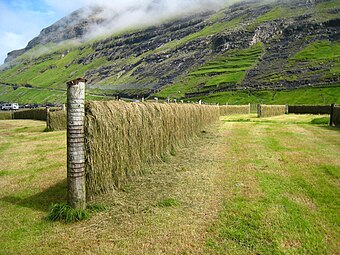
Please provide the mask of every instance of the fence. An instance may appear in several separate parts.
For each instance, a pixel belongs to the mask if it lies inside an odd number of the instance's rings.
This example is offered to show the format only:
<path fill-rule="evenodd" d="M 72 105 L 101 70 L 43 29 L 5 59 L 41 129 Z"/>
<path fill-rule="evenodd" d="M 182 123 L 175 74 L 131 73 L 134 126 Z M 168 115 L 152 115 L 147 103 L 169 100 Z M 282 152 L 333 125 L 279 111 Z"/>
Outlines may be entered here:
<path fill-rule="evenodd" d="M 220 106 L 220 115 L 222 116 L 238 114 L 249 114 L 250 112 L 250 104 L 248 105 L 232 105 Z"/>
<path fill-rule="evenodd" d="M 331 110 L 331 106 L 329 105 L 289 105 L 288 108 L 288 113 L 299 114 L 330 114 Z"/>
<path fill-rule="evenodd" d="M 269 117 L 274 116 L 283 115 L 287 113 L 287 106 L 285 105 L 263 105 L 259 104 L 258 107 L 258 113 L 257 111 L 258 117 Z"/>

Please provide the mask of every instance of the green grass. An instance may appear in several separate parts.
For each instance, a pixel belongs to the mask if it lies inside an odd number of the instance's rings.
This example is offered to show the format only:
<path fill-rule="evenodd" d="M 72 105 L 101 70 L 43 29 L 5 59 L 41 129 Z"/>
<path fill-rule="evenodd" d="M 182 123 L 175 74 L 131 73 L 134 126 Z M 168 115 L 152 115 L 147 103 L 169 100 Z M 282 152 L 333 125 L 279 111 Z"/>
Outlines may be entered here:
<path fill-rule="evenodd" d="M 132 181 L 120 191 L 98 197 L 86 208 L 93 216 L 85 221 L 79 221 L 75 224 L 64 224 L 45 220 L 52 204 L 64 204 L 66 199 L 66 132 L 44 133 L 45 123 L 36 121 L 0 120 L 0 154 L 2 161 L 0 168 L 0 203 L 1 211 L 0 254 L 59 254 L 63 253 L 120 254 L 328 254 L 337 254 L 339 239 L 339 222 L 338 185 L 340 173 L 338 157 L 340 150 L 340 130 L 324 124 L 313 125 L 307 124 L 316 119 L 322 120 L 323 116 L 303 115 L 285 115 L 262 119 L 258 122 L 247 121 L 258 118 L 254 115 L 222 117 L 218 125 L 209 128 L 185 148 L 179 148 L 174 156 L 166 162 L 156 164 L 146 170 L 147 174 Z M 64 222 L 79 216 L 63 214 Z M 247 122 L 237 122 L 243 118 Z"/>
<path fill-rule="evenodd" d="M 202 37 L 206 37 L 210 35 L 213 35 L 228 29 L 233 28 L 239 24 L 244 18 L 244 16 L 240 16 L 238 17 L 237 17 L 232 20 L 225 22 L 217 22 L 212 24 L 205 27 L 201 30 L 195 33 L 189 35 L 179 40 L 175 40 L 170 42 L 166 44 L 162 47 L 154 51 L 154 52 L 158 52 L 163 50 L 172 49 L 178 47 L 198 38 Z M 219 14 L 212 18 L 214 19 L 223 16 L 223 14 Z"/>
<path fill-rule="evenodd" d="M 272 9 L 266 13 L 258 17 L 255 22 L 257 24 L 281 18 L 287 18 L 302 15 L 306 9 L 304 8 L 293 9 L 285 7 L 280 6 Z"/>
<path fill-rule="evenodd" d="M 64 203 L 59 204 L 57 203 L 52 205 L 50 211 L 47 216 L 47 219 L 51 221 L 60 221 L 66 223 L 74 223 L 78 221 L 88 220 L 92 215 L 93 213 L 100 212 L 107 210 L 107 207 L 103 205 L 99 205 L 95 204 L 89 205 L 86 206 L 86 209 L 75 209 L 65 203 Z"/>
<path fill-rule="evenodd" d="M 335 11 L 339 8 L 340 4 L 340 1 L 338 0 L 331 0 L 329 1 L 323 1 L 317 4 L 315 8 L 315 12 L 314 14 L 318 21 L 322 22 L 327 20 L 339 18 L 339 15 L 337 11 Z M 330 11 L 333 11 L 333 13 L 330 13 Z"/>
<path fill-rule="evenodd" d="M 13 87 L 2 85 L 0 83 L 0 101 L 5 102 L 16 102 L 21 104 L 32 103 L 39 104 L 50 103 L 54 103 L 61 104 L 66 103 L 66 98 L 67 94 L 66 89 L 66 83 L 62 86 L 64 86 L 65 91 L 59 90 L 54 90 L 34 88 L 19 87 L 18 89 L 14 90 Z M 86 100 L 103 100 L 112 99 L 109 97 L 91 94 L 91 92 L 86 94 Z M 104 91 L 99 91 L 97 92 L 101 93 Z"/>
<path fill-rule="evenodd" d="M 329 124 L 330 120 L 330 118 L 328 117 L 325 117 L 321 118 L 316 118 L 310 121 L 312 122 L 309 123 L 314 124 L 322 124 L 326 125 Z"/>
<path fill-rule="evenodd" d="M 219 215 L 219 219 L 210 229 L 210 238 L 206 241 L 207 253 L 212 254 L 333 254 L 337 252 L 337 243 L 339 239 L 339 205 L 337 201 L 339 194 L 337 177 L 340 171 L 340 166 L 336 159 L 339 152 L 340 130 L 323 128 L 303 124 L 263 123 L 231 123 L 227 122 L 224 126 L 224 130 L 231 130 L 228 136 L 228 143 L 232 144 L 228 152 L 226 168 L 229 172 L 228 176 L 229 180 L 225 183 L 226 196 L 223 208 Z"/>
<path fill-rule="evenodd" d="M 14 90 L 9 86 L 5 86 L 0 84 L 0 101 L 7 102 L 15 102 L 23 104 L 28 103 L 47 103 L 45 102 L 54 103 L 66 103 L 66 92 L 60 91 L 43 90 L 33 89 L 22 87 L 17 88 L 19 89 Z"/>
<path fill-rule="evenodd" d="M 62 88 L 67 81 L 80 77 L 84 77 L 87 71 L 99 67 L 104 66 L 109 62 L 104 58 L 96 58 L 86 65 L 81 64 L 77 64 L 77 62 L 80 58 L 88 56 L 93 50 L 88 46 L 81 50 L 79 49 L 74 49 L 62 58 L 61 52 L 55 52 L 48 55 L 47 59 L 36 59 L 26 65 L 25 63 L 21 63 L 10 69 L 4 71 L 0 73 L 0 81 L 12 83 L 21 85 L 30 84 L 36 87 L 53 88 Z M 76 61 L 67 68 L 65 66 L 71 63 L 72 61 Z"/>
<path fill-rule="evenodd" d="M 180 204 L 176 199 L 172 198 L 165 198 L 167 199 L 163 199 L 163 200 L 158 202 L 157 205 L 159 207 L 174 207 L 179 205 Z"/>
<path fill-rule="evenodd" d="M 204 102 L 213 103 L 225 104 L 227 102 L 230 104 L 246 104 L 250 103 L 279 104 L 303 105 L 304 104 L 328 104 L 335 103 L 340 104 L 340 88 L 338 84 L 337 86 L 326 88 L 304 88 L 292 90 L 282 91 L 238 91 L 222 92 L 207 96 L 203 96 L 198 98 L 191 98 L 190 100 L 194 101 L 200 99 L 204 101 Z"/>
<path fill-rule="evenodd" d="M 316 66 L 320 66 L 327 67 L 323 69 L 324 77 L 340 76 L 340 42 L 331 42 L 324 40 L 322 41 L 318 41 L 313 43 L 309 45 L 305 48 L 289 59 L 289 66 L 294 66 L 294 64 L 302 64 L 309 67 Z"/>
<path fill-rule="evenodd" d="M 246 71 L 252 68 L 256 63 L 263 52 L 263 45 L 259 43 L 247 49 L 239 50 L 231 50 L 226 54 L 208 62 L 200 67 L 192 70 L 186 78 L 179 80 L 173 85 L 165 87 L 158 93 L 154 95 L 161 98 L 167 98 L 168 96 L 176 98 L 185 96 L 183 95 L 188 92 L 194 92 L 199 90 L 198 86 L 203 87 L 200 89 L 208 89 L 211 87 L 231 87 L 242 82 L 246 74 Z"/>

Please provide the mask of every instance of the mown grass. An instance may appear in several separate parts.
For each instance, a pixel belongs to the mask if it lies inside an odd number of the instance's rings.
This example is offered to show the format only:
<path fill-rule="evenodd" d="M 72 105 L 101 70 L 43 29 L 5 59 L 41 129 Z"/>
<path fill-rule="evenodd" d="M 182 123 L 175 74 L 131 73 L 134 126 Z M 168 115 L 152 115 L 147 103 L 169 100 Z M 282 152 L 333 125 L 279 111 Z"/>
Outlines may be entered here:
<path fill-rule="evenodd" d="M 0 237 L 1 242 L 0 249 L 0 254 L 29 254 L 31 246 L 33 243 L 51 230 L 52 224 L 43 220 L 51 204 L 54 203 L 65 201 L 66 195 L 65 165 L 66 147 L 66 139 L 65 132 L 45 133 L 43 131 L 47 123 L 40 121 L 22 120 L 6 120 L 0 122 L 0 156 L 1 160 L 0 171 L 0 206 L 1 210 Z"/>
<path fill-rule="evenodd" d="M 0 121 L 0 153 L 2 160 L 0 168 L 0 201 L 1 211 L 0 254 L 77 254 L 81 253 L 96 254 L 337 254 L 339 239 L 339 187 L 340 165 L 340 130 L 323 124 L 314 125 L 306 124 L 324 116 L 302 115 L 286 115 L 263 119 L 259 122 L 236 122 L 240 119 L 256 119 L 254 115 L 222 117 L 220 125 L 209 128 L 187 147 L 178 149 L 175 156 L 170 156 L 166 163 L 159 163 L 145 170 L 146 174 L 133 180 L 120 191 L 97 197 L 93 203 L 107 205 L 106 209 L 85 221 L 74 224 L 51 223 L 45 220 L 51 204 L 66 202 L 66 163 L 65 132 L 44 133 L 45 124 L 41 122 L 9 120 Z"/>
<path fill-rule="evenodd" d="M 206 241 L 208 254 L 336 254 L 338 250 L 339 234 L 339 205 L 337 201 L 339 194 L 339 181 L 340 163 L 337 156 L 339 152 L 340 133 L 337 129 L 323 128 L 303 124 L 265 123 L 248 123 L 226 122 L 223 130 L 231 130 L 227 139 L 231 144 L 226 156 L 228 162 L 225 167 L 228 173 L 224 206 L 219 215 L 219 219 L 210 229 L 211 238 Z"/>

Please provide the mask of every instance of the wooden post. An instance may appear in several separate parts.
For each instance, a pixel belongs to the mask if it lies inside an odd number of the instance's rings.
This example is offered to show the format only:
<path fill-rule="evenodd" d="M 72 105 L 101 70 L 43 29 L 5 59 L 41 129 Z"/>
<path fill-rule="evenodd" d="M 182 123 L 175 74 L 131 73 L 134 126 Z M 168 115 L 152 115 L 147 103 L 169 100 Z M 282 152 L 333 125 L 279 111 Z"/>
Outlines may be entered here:
<path fill-rule="evenodd" d="M 75 209 L 86 209 L 85 169 L 84 135 L 84 125 L 85 109 L 84 105 L 85 99 L 85 85 L 86 79 L 81 78 L 67 82 L 68 87 L 67 98 L 67 172 L 68 194 L 68 204 Z"/>
<path fill-rule="evenodd" d="M 257 107 L 257 113 L 258 117 L 261 117 L 261 104 L 258 104 Z"/>
<path fill-rule="evenodd" d="M 50 107 L 46 106 L 46 125 L 47 131 L 50 127 L 49 122 L 49 108 Z"/>
<path fill-rule="evenodd" d="M 330 115 L 330 121 L 329 125 L 332 126 L 333 126 L 333 121 L 334 107 L 335 104 L 333 103 L 331 104 Z"/>

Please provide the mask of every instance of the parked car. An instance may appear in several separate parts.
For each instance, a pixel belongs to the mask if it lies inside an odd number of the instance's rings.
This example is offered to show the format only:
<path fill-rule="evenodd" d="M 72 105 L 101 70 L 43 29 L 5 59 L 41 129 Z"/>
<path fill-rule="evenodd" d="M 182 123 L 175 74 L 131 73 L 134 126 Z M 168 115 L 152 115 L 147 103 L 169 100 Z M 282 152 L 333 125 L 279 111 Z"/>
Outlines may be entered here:
<path fill-rule="evenodd" d="M 19 104 L 17 103 L 6 103 L 1 106 L 1 110 L 18 110 L 19 108 Z"/>

